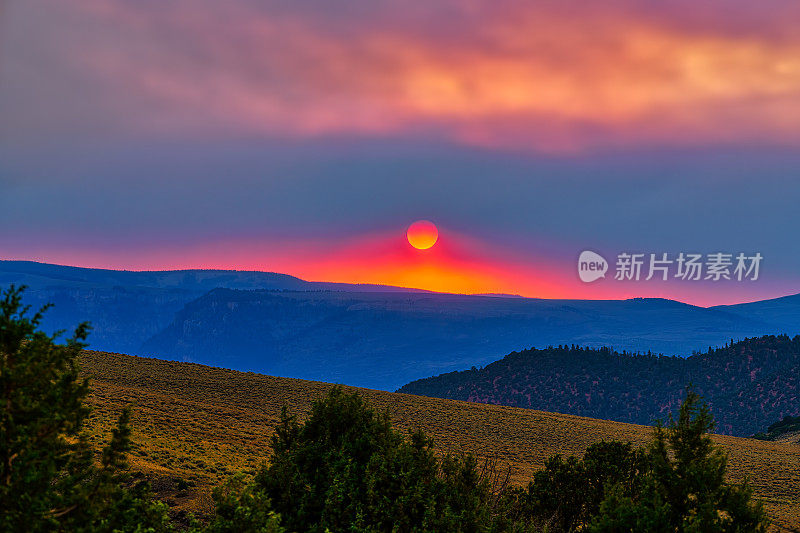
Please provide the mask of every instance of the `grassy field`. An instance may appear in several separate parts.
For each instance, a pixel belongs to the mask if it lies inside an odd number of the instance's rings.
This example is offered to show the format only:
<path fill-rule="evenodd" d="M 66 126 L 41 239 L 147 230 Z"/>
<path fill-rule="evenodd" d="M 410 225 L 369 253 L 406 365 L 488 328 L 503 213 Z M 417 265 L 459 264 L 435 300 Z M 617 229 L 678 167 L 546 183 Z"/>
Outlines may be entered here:
<path fill-rule="evenodd" d="M 269 440 L 283 404 L 302 417 L 314 399 L 326 393 L 331 384 L 237 372 L 198 365 L 87 351 L 82 357 L 83 370 L 92 380 L 90 432 L 98 446 L 107 440 L 118 412 L 124 405 L 134 403 L 132 467 L 150 479 L 156 492 L 178 514 L 189 511 L 202 516 L 211 510 L 210 488 L 236 471 L 253 472 L 269 453 Z M 470 452 L 511 468 L 513 482 L 524 484 L 548 456 L 558 453 L 580 455 L 593 441 L 617 439 L 646 445 L 653 431 L 648 427 L 524 409 L 437 399 L 363 389 L 358 389 L 378 410 L 388 409 L 396 426 L 406 430 L 418 427 L 434 437 L 439 449 Z M 730 478 L 738 482 L 748 477 L 758 498 L 763 501 L 779 532 L 781 526 L 800 529 L 800 444 L 717 436 L 716 441 L 730 452 Z"/>

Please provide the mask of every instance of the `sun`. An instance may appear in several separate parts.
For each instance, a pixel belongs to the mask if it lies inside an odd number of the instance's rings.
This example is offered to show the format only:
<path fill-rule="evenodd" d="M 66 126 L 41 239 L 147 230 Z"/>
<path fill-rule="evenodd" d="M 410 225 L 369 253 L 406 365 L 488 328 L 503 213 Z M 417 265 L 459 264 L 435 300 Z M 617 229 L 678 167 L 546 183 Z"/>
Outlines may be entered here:
<path fill-rule="evenodd" d="M 407 231 L 407 237 L 408 241 L 414 248 L 422 250 L 428 249 L 434 246 L 438 239 L 438 231 L 435 225 L 431 222 L 427 220 L 420 220 L 411 224 Z"/>

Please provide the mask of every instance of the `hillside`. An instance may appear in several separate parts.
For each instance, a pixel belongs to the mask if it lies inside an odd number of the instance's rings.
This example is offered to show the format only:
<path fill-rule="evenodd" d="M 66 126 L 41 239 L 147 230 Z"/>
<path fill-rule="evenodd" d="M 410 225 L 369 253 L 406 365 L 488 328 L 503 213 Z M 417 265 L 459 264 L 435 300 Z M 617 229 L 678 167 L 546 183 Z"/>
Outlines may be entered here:
<path fill-rule="evenodd" d="M 92 378 L 93 393 L 90 400 L 94 410 L 90 423 L 97 445 L 105 440 L 122 405 L 134 402 L 132 466 L 151 480 L 156 491 L 178 513 L 189 510 L 202 513 L 210 508 L 209 488 L 237 470 L 251 471 L 265 458 L 280 407 L 286 403 L 295 413 L 304 414 L 313 399 L 326 392 L 330 384 L 244 373 L 198 365 L 88 351 L 81 357 L 85 373 Z M 603 439 L 621 439 L 643 444 L 649 440 L 652 428 L 525 409 L 445 400 L 363 389 L 359 390 L 380 409 L 388 409 L 395 424 L 406 430 L 419 427 L 435 437 L 439 449 L 456 451 L 461 450 L 496 459 L 502 465 L 511 465 L 513 482 L 522 483 L 552 454 L 581 454 L 590 443 Z M 800 527 L 800 445 L 718 436 L 716 441 L 730 451 L 731 479 L 740 480 L 749 475 L 757 496 L 764 501 L 771 516 L 785 526 Z"/>
<path fill-rule="evenodd" d="M 768 426 L 764 432 L 760 432 L 754 435 L 753 438 L 772 441 L 790 442 L 795 443 L 800 443 L 800 416 L 790 416 L 786 415 L 783 419 Z"/>
<path fill-rule="evenodd" d="M 587 349 L 573 346 L 514 352 L 484 368 L 446 374 L 406 384 L 399 392 L 428 396 L 554 411 L 632 423 L 649 424 L 658 419 L 663 419 L 678 406 L 684 387 L 691 382 L 711 405 L 721 433 L 743 436 L 755 433 L 774 420 L 800 413 L 800 337 L 766 336 L 738 342 L 686 358 L 618 353 L 609 349 Z"/>

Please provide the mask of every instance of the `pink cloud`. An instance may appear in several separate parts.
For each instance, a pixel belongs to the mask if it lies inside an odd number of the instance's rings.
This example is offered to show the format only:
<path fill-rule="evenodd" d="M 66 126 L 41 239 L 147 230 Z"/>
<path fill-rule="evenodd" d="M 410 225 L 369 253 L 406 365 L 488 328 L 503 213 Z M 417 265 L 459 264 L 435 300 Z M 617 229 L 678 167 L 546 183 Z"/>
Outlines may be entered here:
<path fill-rule="evenodd" d="M 491 10 L 479 4 L 444 1 L 424 8 L 396 2 L 351 5 L 353 13 L 341 15 L 329 8 L 246 2 L 136 2 L 95 0 L 64 3 L 35 19 L 41 32 L 53 29 L 44 58 L 54 63 L 64 60 L 70 67 L 64 75 L 77 77 L 90 91 L 104 94 L 101 124 L 132 132 L 211 136 L 223 133 L 293 137 L 340 135 L 429 135 L 467 144 L 558 151 L 634 145 L 768 142 L 793 145 L 800 142 L 800 37 L 787 31 L 788 16 L 797 10 L 781 2 L 769 17 L 758 16 L 728 3 L 724 20 L 714 20 L 702 8 L 696 17 L 681 17 L 682 2 L 671 2 L 672 8 L 653 13 L 623 0 L 597 5 L 492 3 Z M 38 7 L 14 4 L 20 16 Z M 76 94 L 65 94 L 61 105 L 68 106 Z"/>

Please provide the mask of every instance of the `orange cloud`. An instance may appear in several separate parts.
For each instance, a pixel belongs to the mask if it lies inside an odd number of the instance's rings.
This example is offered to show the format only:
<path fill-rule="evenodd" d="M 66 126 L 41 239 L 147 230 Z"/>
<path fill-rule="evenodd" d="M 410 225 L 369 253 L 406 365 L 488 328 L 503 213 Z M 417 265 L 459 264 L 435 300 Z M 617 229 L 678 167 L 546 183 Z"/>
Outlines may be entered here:
<path fill-rule="evenodd" d="M 307 136 L 345 134 L 415 135 L 421 132 L 460 142 L 502 147 L 570 150 L 619 145 L 765 142 L 797 144 L 800 140 L 800 34 L 787 32 L 778 8 L 753 31 L 734 31 L 705 20 L 683 25 L 679 16 L 652 16 L 620 2 L 569 9 L 556 5 L 498 3 L 491 9 L 444 1 L 439 24 L 426 24 L 431 15 L 419 7 L 385 4 L 373 18 L 336 18 L 329 13 L 245 2 L 125 3 L 107 0 L 74 3 L 89 25 L 106 29 L 76 40 L 71 60 L 99 83 L 105 83 L 127 103 L 146 100 L 149 109 L 121 117 L 139 128 L 207 134 L 228 130 L 284 136 Z M 730 21 L 748 16 L 725 7 Z"/>

